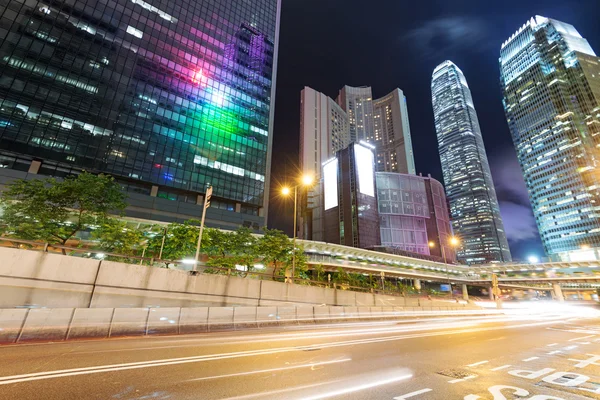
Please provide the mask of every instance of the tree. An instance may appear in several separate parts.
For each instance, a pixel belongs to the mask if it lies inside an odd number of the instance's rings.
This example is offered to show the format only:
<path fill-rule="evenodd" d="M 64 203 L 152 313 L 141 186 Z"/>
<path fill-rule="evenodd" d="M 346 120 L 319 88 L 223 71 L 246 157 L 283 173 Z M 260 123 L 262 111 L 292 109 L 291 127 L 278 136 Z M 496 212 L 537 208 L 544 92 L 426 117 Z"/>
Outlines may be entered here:
<path fill-rule="evenodd" d="M 202 243 L 202 249 L 203 253 L 209 256 L 208 266 L 223 268 L 234 269 L 239 265 L 244 266 L 247 272 L 253 268 L 254 263 L 257 259 L 257 240 L 250 229 L 246 227 L 241 227 L 233 232 L 228 232 L 215 229 L 207 229 L 204 233 Z M 244 276 L 248 275 L 244 273 Z"/>
<path fill-rule="evenodd" d="M 108 218 L 99 222 L 99 227 L 92 231 L 92 237 L 98 241 L 100 248 L 106 252 L 120 254 L 128 256 L 134 256 L 141 252 L 138 250 L 142 247 L 145 239 L 144 232 L 136 228 L 129 227 L 126 222 L 112 218 Z M 116 257 L 109 257 L 109 259 L 122 260 L 122 258 Z M 124 261 L 131 261 L 125 258 Z"/>
<path fill-rule="evenodd" d="M 19 180 L 12 182 L 0 196 L 0 201 L 4 206 L 4 212 L 1 219 L 3 224 L 5 234 L 11 237 L 33 240 L 38 240 L 65 245 L 76 233 L 93 225 L 99 220 L 105 220 L 111 211 L 122 211 L 126 206 L 125 200 L 126 196 L 117 182 L 110 176 L 102 174 L 98 175 L 84 172 L 79 175 L 69 177 L 61 181 L 51 178 L 40 180 Z"/>
<path fill-rule="evenodd" d="M 264 234 L 258 241 L 257 247 L 258 253 L 262 258 L 262 262 L 266 265 L 271 265 L 273 268 L 273 279 L 278 274 L 281 264 L 285 264 L 291 254 L 293 247 L 291 240 L 281 231 L 274 229 L 265 228 Z"/>
<path fill-rule="evenodd" d="M 166 228 L 166 235 L 161 259 L 176 261 L 187 258 L 193 258 L 195 255 L 199 232 L 200 221 L 196 220 L 189 220 L 182 223 L 171 223 Z M 154 257 L 158 257 L 165 233 L 164 227 L 154 226 L 148 242 L 148 253 L 153 254 Z"/>

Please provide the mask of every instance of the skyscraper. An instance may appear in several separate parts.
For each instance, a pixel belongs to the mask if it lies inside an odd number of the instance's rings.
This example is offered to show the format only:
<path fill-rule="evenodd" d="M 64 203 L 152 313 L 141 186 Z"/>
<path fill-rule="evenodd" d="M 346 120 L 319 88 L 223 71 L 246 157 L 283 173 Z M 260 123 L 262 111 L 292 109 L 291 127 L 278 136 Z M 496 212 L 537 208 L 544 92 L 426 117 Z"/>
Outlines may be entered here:
<path fill-rule="evenodd" d="M 406 99 L 403 92 L 398 88 L 380 99 L 372 100 L 372 91 L 370 87 L 358 87 L 344 86 L 340 91 L 337 99 L 338 103 L 348 114 L 350 138 L 352 142 L 364 141 L 373 144 L 376 149 L 376 170 L 382 172 L 396 172 L 410 174 L 416 174 Z"/>
<path fill-rule="evenodd" d="M 301 230 L 299 234 L 300 237 L 319 241 L 323 240 L 322 165 L 331 158 L 339 151 L 345 148 L 350 144 L 348 119 L 345 111 L 333 100 L 327 96 L 309 87 L 305 87 L 301 93 L 300 144 L 300 167 L 303 174 L 314 176 L 317 183 L 303 197 L 299 226 Z"/>
<path fill-rule="evenodd" d="M 234 227 L 246 222 L 255 227 L 263 226 L 267 212 L 273 109 L 271 105 L 275 84 L 280 0 L 184 1 L 146 0 L 34 1 L 17 0 L 0 3 L 0 22 L 0 161 L 3 167 L 33 174 L 63 176 L 83 170 L 110 173 L 133 195 L 173 200 L 180 204 L 187 203 L 191 215 L 201 215 L 201 206 L 194 208 L 209 185 L 214 187 L 214 199 L 207 215 L 208 224 Z M 177 219 L 179 206 L 172 203 L 139 213 L 150 201 L 141 199 L 136 216 L 168 220 Z"/>
<path fill-rule="evenodd" d="M 452 61 L 445 61 L 435 68 L 432 78 L 432 99 L 439 150 L 446 191 L 450 204 L 454 233 L 459 236 L 461 243 L 458 253 L 459 260 L 471 264 L 512 261 L 501 217 L 497 198 L 477 116 L 469 87 L 461 70 Z"/>
<path fill-rule="evenodd" d="M 539 16 L 528 21 L 502 45 L 499 59 L 505 111 L 515 147 L 525 180 L 539 231 L 547 254 L 554 259 L 571 260 L 598 259 L 600 248 L 600 177 L 598 148 L 600 144 L 600 61 L 588 43 L 572 25 Z"/>

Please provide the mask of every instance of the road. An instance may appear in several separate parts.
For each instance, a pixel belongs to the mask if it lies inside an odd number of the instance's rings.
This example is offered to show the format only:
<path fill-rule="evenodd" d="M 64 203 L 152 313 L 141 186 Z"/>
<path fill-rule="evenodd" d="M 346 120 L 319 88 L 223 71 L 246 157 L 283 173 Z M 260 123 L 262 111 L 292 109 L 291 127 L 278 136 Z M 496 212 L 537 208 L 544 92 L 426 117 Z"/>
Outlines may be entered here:
<path fill-rule="evenodd" d="M 4 346 L 0 350 L 0 399 L 295 399 L 361 399 L 412 400 L 451 399 L 478 400 L 522 399 L 539 400 L 600 399 L 600 311 L 590 309 L 581 312 L 550 307 L 545 311 L 483 317 L 441 318 L 404 321 L 281 327 L 268 329 L 181 336 L 167 336 Z"/>

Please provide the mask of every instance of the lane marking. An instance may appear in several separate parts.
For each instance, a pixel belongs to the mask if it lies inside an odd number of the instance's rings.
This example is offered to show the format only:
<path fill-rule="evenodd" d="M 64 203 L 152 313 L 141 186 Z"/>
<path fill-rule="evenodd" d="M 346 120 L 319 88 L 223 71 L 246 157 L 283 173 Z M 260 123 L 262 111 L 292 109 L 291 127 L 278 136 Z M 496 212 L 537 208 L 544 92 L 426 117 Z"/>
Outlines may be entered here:
<path fill-rule="evenodd" d="M 178 364 L 227 359 L 241 357 L 283 353 L 297 351 L 315 347 L 310 345 L 308 346 L 284 347 L 272 349 L 254 350 L 250 351 L 186 357 L 180 358 L 154 360 L 121 364 L 105 365 L 71 369 L 47 371 L 34 373 L 0 377 L 0 385 L 37 380 L 80 375 L 153 367 L 157 367 Z M 551 324 L 556 322 L 549 321 L 545 322 L 522 324 L 499 327 L 465 329 L 453 331 L 440 331 L 436 332 L 365 339 L 320 344 L 319 348 L 328 348 L 350 346 L 358 344 L 365 344 L 386 342 L 417 338 L 440 336 L 445 335 L 482 332 L 501 329 L 516 329 Z"/>
<path fill-rule="evenodd" d="M 408 379 L 412 378 L 414 376 L 411 374 L 398 377 L 369 383 L 360 385 L 352 386 L 342 389 L 335 390 L 330 392 L 321 393 L 313 396 L 303 397 L 304 400 L 319 400 L 351 393 L 368 389 L 379 386 L 397 382 Z"/>
<path fill-rule="evenodd" d="M 559 350 L 554 350 L 556 351 L 552 351 L 546 354 L 551 355 L 557 354 L 562 352 Z"/>
<path fill-rule="evenodd" d="M 576 341 L 589 338 L 597 336 L 595 335 L 589 335 L 587 336 L 581 337 L 568 340 L 570 342 Z"/>
<path fill-rule="evenodd" d="M 469 375 L 469 376 L 462 378 L 449 381 L 447 382 L 451 384 L 452 384 L 465 381 L 471 379 L 473 379 L 477 377 L 477 375 Z"/>
<path fill-rule="evenodd" d="M 420 390 L 403 395 L 402 396 L 394 397 L 393 400 L 405 400 L 409 398 L 432 391 L 434 389 L 426 388 L 421 390 Z"/>
<path fill-rule="evenodd" d="M 532 361 L 540 358 L 538 357 L 532 357 L 528 358 L 521 361 L 527 362 Z"/>
<path fill-rule="evenodd" d="M 560 343 L 551 343 L 553 344 L 549 344 L 546 346 L 551 347 L 558 345 Z"/>
<path fill-rule="evenodd" d="M 497 371 L 508 368 L 512 365 L 505 365 L 491 369 L 491 371 Z"/>
<path fill-rule="evenodd" d="M 571 345 L 573 346 L 568 346 L 563 348 L 562 350 L 566 350 L 567 351 L 572 350 L 578 347 L 577 345 Z"/>
<path fill-rule="evenodd" d="M 304 368 L 312 368 L 317 366 L 328 365 L 345 362 L 351 361 L 353 359 L 347 358 L 345 359 L 335 360 L 298 365 L 286 367 L 267 369 L 263 370 L 259 370 L 244 372 L 222 375 L 197 378 L 186 381 L 187 382 L 207 380 L 224 378 L 256 374 L 288 370 Z"/>
<path fill-rule="evenodd" d="M 484 361 L 482 361 L 474 363 L 467 365 L 465 366 L 469 367 L 472 367 L 488 363 L 490 361 L 486 360 Z"/>

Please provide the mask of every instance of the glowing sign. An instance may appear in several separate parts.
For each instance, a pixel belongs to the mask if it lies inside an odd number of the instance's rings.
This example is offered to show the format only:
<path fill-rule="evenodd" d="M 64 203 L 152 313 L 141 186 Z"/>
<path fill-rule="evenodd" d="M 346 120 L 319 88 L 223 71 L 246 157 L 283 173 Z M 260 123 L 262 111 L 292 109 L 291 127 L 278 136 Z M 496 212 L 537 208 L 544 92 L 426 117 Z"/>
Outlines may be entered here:
<path fill-rule="evenodd" d="M 374 185 L 374 156 L 371 150 L 359 144 L 355 144 L 354 148 L 356 173 L 358 177 L 358 186 L 360 193 L 373 197 L 375 196 Z"/>
<path fill-rule="evenodd" d="M 338 206 L 338 184 L 337 180 L 338 166 L 338 159 L 333 159 L 325 163 L 324 163 L 322 168 L 324 183 L 324 209 L 327 210 Z"/>

